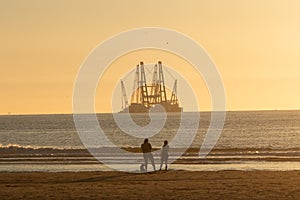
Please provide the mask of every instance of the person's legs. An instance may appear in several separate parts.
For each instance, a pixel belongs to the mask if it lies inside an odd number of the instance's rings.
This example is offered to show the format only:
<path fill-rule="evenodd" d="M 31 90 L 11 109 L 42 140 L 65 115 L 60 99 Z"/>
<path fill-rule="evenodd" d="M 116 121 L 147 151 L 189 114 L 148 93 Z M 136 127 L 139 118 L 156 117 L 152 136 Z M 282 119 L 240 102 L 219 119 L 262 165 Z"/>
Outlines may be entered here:
<path fill-rule="evenodd" d="M 167 167 L 168 163 L 168 157 L 167 156 L 163 156 L 161 157 L 161 161 L 160 170 L 162 167 L 164 163 L 165 165 L 165 170 L 167 170 L 168 166 Z"/>
<path fill-rule="evenodd" d="M 154 171 L 156 171 L 156 169 L 153 156 L 152 153 L 149 153 L 149 157 L 153 167 Z"/>
<path fill-rule="evenodd" d="M 145 170 L 147 173 L 148 159 L 148 153 L 144 153 L 143 155 L 145 164 Z"/>
<path fill-rule="evenodd" d="M 167 167 L 168 159 L 166 159 L 164 160 L 165 164 L 165 170 L 167 170 L 168 166 Z"/>

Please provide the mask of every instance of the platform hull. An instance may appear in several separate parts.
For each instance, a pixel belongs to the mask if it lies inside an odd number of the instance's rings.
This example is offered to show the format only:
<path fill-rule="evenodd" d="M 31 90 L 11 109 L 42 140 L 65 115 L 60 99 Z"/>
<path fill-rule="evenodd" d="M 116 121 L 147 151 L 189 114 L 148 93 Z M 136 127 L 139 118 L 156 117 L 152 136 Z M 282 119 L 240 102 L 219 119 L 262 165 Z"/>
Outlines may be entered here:
<path fill-rule="evenodd" d="M 125 108 L 120 112 L 122 113 L 126 112 L 133 113 L 148 113 L 151 109 L 151 112 L 159 112 L 176 113 L 181 112 L 183 111 L 182 107 L 180 107 L 176 104 L 159 104 L 155 105 L 152 107 L 148 108 L 144 106 L 141 104 L 131 104 L 129 107 Z"/>

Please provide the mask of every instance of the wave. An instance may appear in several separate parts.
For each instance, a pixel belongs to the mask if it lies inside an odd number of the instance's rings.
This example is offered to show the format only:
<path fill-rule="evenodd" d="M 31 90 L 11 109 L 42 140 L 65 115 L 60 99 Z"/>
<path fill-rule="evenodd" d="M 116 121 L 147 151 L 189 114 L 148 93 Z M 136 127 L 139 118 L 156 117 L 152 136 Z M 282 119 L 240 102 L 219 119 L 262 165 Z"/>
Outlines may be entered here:
<path fill-rule="evenodd" d="M 68 148 L 54 147 L 49 147 L 45 146 L 43 147 L 27 145 L 21 146 L 23 145 L 15 144 L 8 144 L 6 145 L 0 144 L 0 152 L 2 157 L 6 155 L 14 155 L 12 154 L 18 155 L 22 155 L 26 154 L 33 155 L 45 155 L 64 154 L 69 154 L 74 153 L 78 154 L 83 153 L 88 153 L 86 149 L 82 148 L 71 148 L 73 147 Z"/>
<path fill-rule="evenodd" d="M 47 146 L 43 146 L 27 145 L 13 144 L 9 143 L 11 144 L 7 144 L 5 145 L 0 143 L 0 149 L 11 148 L 15 148 L 30 149 L 36 149 L 49 148 L 61 150 L 64 149 L 81 149 L 83 148 L 78 148 L 68 147 L 70 148 L 60 147 Z"/>
<path fill-rule="evenodd" d="M 89 151 L 83 146 L 75 147 L 62 147 L 40 146 L 23 145 L 15 144 L 8 144 L 6 145 L 0 144 L 0 157 L 6 157 L 10 155 L 16 155 L 20 156 L 25 155 L 39 155 L 43 156 L 47 155 L 51 156 L 55 155 L 66 156 L 81 155 L 86 156 L 90 155 Z M 273 155 L 277 156 L 288 155 L 293 155 L 300 156 L 300 148 L 277 149 L 265 148 L 225 148 L 223 149 L 214 149 L 210 152 L 209 156 L 219 156 L 252 155 L 257 155 L 255 156 L 264 155 Z M 199 148 L 195 148 L 183 149 L 179 148 L 175 149 L 170 148 L 171 153 L 185 152 L 184 155 L 187 156 L 194 156 L 199 154 Z M 89 150 L 95 153 L 115 153 L 118 147 L 96 147 L 89 149 Z M 141 153 L 140 147 L 128 147 L 119 147 L 125 150 L 134 153 Z M 158 150 L 161 148 L 153 148 L 153 150 Z"/>

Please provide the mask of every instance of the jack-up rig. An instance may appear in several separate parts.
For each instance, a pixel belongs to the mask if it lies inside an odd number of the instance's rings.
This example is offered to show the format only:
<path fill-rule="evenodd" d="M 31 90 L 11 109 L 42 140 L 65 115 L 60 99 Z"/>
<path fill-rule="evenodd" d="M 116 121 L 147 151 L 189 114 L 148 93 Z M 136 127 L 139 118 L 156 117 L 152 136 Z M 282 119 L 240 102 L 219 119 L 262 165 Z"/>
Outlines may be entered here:
<path fill-rule="evenodd" d="M 147 84 L 145 71 L 143 62 L 140 63 L 136 68 L 132 94 L 130 104 L 128 101 L 123 81 L 121 79 L 122 101 L 122 109 L 121 113 L 123 112 L 136 113 L 148 113 L 151 108 L 155 111 L 163 111 L 159 109 L 155 109 L 161 106 L 164 108 L 165 112 L 182 112 L 182 107 L 179 107 L 179 104 L 177 96 L 177 79 L 174 82 L 173 90 L 169 99 L 168 100 L 165 84 L 163 70 L 162 62 L 160 61 L 154 65 L 152 82 Z"/>

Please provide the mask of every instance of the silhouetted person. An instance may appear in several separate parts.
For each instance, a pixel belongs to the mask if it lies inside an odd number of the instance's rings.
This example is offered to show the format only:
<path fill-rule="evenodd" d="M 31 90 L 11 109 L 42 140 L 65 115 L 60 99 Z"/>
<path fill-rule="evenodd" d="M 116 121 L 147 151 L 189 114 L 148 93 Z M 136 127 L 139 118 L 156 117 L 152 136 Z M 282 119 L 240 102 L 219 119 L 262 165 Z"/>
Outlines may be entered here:
<path fill-rule="evenodd" d="M 141 146 L 141 148 L 142 150 L 145 163 L 145 170 L 147 173 L 148 160 L 149 158 L 151 162 L 153 167 L 153 170 L 156 171 L 155 164 L 154 165 L 154 160 L 153 156 L 151 152 L 152 148 L 151 144 L 149 143 L 147 137 L 144 141 L 144 142 Z"/>
<path fill-rule="evenodd" d="M 161 158 L 160 171 L 163 165 L 164 162 L 165 165 L 165 170 L 167 170 L 168 159 L 169 155 L 169 147 L 168 142 L 169 141 L 165 140 L 162 148 L 161 154 Z"/>

